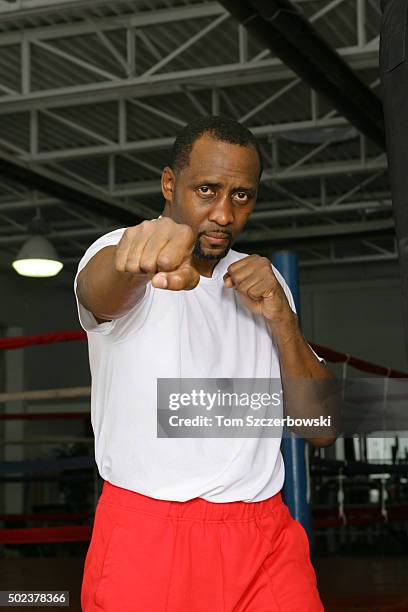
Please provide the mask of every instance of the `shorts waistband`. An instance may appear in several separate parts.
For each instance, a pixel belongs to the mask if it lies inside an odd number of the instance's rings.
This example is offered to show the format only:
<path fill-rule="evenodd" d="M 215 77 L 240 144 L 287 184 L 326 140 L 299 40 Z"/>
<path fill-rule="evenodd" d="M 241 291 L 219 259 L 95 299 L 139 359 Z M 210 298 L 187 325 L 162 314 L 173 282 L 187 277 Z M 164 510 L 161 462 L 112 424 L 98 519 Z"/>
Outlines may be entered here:
<path fill-rule="evenodd" d="M 236 501 L 230 502 L 211 502 L 205 499 L 197 497 L 186 501 L 176 501 L 157 499 L 126 489 L 117 486 L 105 480 L 103 484 L 102 492 L 99 501 L 119 507 L 136 510 L 166 518 L 174 518 L 215 521 L 248 521 L 261 516 L 279 508 L 284 505 L 280 492 L 264 500 L 253 502 Z"/>

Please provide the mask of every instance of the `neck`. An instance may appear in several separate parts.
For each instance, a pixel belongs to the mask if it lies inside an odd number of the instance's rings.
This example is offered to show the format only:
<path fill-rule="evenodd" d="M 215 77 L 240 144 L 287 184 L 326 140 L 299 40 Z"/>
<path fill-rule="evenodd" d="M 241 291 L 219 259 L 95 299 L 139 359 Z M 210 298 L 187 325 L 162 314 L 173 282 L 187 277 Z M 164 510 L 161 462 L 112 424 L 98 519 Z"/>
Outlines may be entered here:
<path fill-rule="evenodd" d="M 193 263 L 195 268 L 199 273 L 202 276 L 208 277 L 212 277 L 213 271 L 219 260 L 214 260 L 210 261 L 202 260 L 193 257 Z"/>

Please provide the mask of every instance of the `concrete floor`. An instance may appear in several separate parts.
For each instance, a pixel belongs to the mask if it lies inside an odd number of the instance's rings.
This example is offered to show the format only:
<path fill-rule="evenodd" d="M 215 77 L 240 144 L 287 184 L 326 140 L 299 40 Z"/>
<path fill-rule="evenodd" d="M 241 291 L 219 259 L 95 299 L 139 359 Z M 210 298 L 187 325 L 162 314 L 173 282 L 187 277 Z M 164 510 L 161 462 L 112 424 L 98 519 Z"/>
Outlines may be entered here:
<path fill-rule="evenodd" d="M 369 612 L 408 612 L 408 557 L 399 557 L 322 557 L 314 561 L 320 591 L 326 612 L 344 612 L 348 611 Z M 57 558 L 40 558 L 0 559 L 0 590 L 9 590 L 13 588 L 23 590 L 37 589 L 70 590 L 70 608 L 47 607 L 47 610 L 59 610 L 68 609 L 72 612 L 80 612 L 80 590 L 83 566 L 83 559 L 73 557 Z M 27 610 L 39 611 L 39 608 L 23 607 Z"/>
<path fill-rule="evenodd" d="M 314 565 L 318 579 L 319 588 L 326 612 L 342 612 L 347 611 L 370 612 L 408 612 L 408 556 L 388 557 L 342 557 L 320 557 L 315 560 Z"/>

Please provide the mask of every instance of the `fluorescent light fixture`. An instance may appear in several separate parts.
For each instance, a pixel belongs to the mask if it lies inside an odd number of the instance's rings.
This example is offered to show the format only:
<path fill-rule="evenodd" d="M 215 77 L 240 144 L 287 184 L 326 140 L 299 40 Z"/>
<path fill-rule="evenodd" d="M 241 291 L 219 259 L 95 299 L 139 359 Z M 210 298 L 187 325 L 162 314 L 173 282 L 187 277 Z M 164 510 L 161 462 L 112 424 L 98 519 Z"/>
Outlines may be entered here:
<path fill-rule="evenodd" d="M 359 133 L 354 127 L 328 127 L 324 128 L 316 128 L 308 130 L 293 130 L 280 135 L 286 140 L 301 144 L 318 145 L 330 140 L 334 143 L 339 143 L 349 141 L 355 139 Z"/>

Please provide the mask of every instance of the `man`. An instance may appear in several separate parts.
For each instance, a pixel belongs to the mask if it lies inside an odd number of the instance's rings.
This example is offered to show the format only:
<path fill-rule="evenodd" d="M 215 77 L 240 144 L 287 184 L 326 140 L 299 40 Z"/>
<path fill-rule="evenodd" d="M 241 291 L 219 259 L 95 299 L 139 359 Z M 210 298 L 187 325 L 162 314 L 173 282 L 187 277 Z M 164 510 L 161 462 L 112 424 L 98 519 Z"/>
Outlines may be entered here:
<path fill-rule="evenodd" d="M 255 204 L 262 167 L 258 145 L 250 131 L 232 120 L 209 116 L 197 120 L 182 130 L 174 145 L 170 166 L 163 169 L 162 188 L 165 204 L 161 218 L 111 232 L 93 242 L 79 263 L 75 285 L 80 322 L 87 332 L 92 380 L 92 420 L 98 469 L 105 482 L 96 510 L 92 538 L 85 562 L 81 598 L 83 611 L 174 612 L 315 612 L 323 610 L 309 556 L 308 539 L 302 526 L 291 517 L 280 495 L 285 474 L 278 437 L 188 438 L 157 438 L 157 378 L 281 378 L 330 379 L 334 377 L 312 351 L 299 330 L 292 296 L 283 278 L 266 258 L 235 252 L 230 246 L 243 228 Z M 310 440 L 321 446 L 334 442 L 333 435 Z"/>

